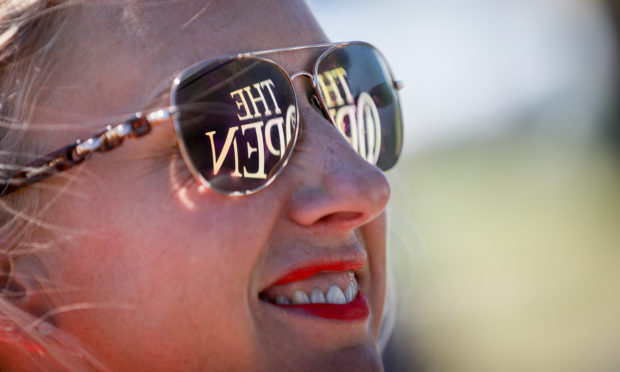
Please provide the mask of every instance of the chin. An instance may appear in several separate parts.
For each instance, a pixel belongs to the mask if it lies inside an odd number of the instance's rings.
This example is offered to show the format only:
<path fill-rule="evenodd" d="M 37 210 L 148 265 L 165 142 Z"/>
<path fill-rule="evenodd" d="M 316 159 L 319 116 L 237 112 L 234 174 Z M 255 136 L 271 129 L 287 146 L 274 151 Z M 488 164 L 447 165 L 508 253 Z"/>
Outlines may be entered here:
<path fill-rule="evenodd" d="M 316 353 L 312 355 L 292 355 L 289 353 L 280 353 L 281 360 L 272 360 L 266 363 L 260 371 L 293 371 L 308 372 L 329 371 L 340 372 L 344 371 L 359 372 L 375 372 L 384 370 L 379 352 L 374 343 L 347 348 L 334 352 Z"/>

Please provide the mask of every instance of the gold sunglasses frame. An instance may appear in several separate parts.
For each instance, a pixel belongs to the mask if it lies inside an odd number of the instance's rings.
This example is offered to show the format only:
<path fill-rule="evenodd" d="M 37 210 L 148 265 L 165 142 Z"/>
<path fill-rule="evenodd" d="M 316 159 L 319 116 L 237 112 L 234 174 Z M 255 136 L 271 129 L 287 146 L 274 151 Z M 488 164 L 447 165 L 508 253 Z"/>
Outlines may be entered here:
<path fill-rule="evenodd" d="M 230 195 L 248 195 L 259 191 L 270 185 L 286 165 L 294 149 L 298 135 L 301 129 L 298 117 L 294 136 L 285 160 L 278 164 L 279 169 L 263 184 L 256 188 L 244 191 L 224 192 L 212 186 L 195 168 L 187 153 L 185 146 L 179 134 L 180 130 L 176 118 L 177 111 L 174 100 L 174 93 L 184 74 L 197 67 L 212 63 L 217 60 L 228 60 L 246 58 L 262 59 L 280 68 L 287 77 L 291 85 L 295 100 L 296 113 L 299 113 L 297 96 L 293 84 L 294 79 L 300 76 L 305 76 L 310 78 L 318 103 L 326 118 L 334 125 L 333 119 L 329 113 L 323 92 L 318 88 L 318 68 L 321 61 L 334 50 L 341 47 L 351 45 L 365 45 L 372 49 L 385 61 L 386 60 L 379 50 L 367 42 L 354 41 L 350 42 L 326 43 L 280 48 L 235 54 L 207 59 L 196 63 L 183 70 L 173 81 L 171 89 L 171 106 L 148 112 L 138 112 L 130 116 L 121 124 L 107 126 L 87 139 L 79 139 L 69 145 L 51 152 L 27 164 L 12 171 L 0 184 L 0 197 L 27 186 L 42 181 L 59 173 L 73 168 L 80 164 L 96 152 L 107 152 L 120 146 L 126 138 L 135 139 L 141 137 L 150 132 L 152 126 L 164 124 L 172 119 L 180 148 L 185 162 L 195 178 L 202 184 L 220 193 Z M 327 48 L 314 62 L 313 73 L 302 71 L 291 74 L 275 61 L 261 56 L 272 54 L 318 48 Z M 403 88 L 403 83 L 397 80 L 392 80 L 392 86 L 397 92 Z M 386 67 L 392 79 L 394 74 L 386 61 Z"/>

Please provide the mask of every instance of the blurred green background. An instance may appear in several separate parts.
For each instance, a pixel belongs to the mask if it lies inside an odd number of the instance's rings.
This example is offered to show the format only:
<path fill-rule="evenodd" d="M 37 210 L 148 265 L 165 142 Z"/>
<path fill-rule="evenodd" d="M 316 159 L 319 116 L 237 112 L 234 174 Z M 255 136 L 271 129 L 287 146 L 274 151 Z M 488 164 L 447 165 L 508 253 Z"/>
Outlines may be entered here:
<path fill-rule="evenodd" d="M 620 126 L 618 118 L 618 1 L 582 0 L 427 0 L 343 1 L 310 0 L 311 5 L 332 40 L 369 40 L 385 53 L 397 78 L 406 82 L 402 96 L 407 146 L 398 167 L 389 173 L 393 194 L 389 210 L 390 226 L 389 237 L 395 329 L 384 355 L 387 371 L 620 371 Z"/>

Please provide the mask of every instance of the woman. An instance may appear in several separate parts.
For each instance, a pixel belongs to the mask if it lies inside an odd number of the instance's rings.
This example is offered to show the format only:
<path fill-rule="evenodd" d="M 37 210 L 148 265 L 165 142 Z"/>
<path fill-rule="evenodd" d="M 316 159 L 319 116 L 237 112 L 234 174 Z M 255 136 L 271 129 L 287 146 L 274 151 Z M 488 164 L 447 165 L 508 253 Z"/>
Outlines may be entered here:
<path fill-rule="evenodd" d="M 381 170 L 391 167 L 400 152 L 400 115 L 394 83 L 377 51 L 364 44 L 341 46 L 324 59 L 313 84 L 313 65 L 333 45 L 239 56 L 234 53 L 325 43 L 327 39 L 303 1 L 257 2 L 233 1 L 14 1 L 5 2 L 1 9 L 0 78 L 2 82 L 3 154 L 3 295 L 0 301 L 0 361 L 2 370 L 71 369 L 174 371 L 221 370 L 382 370 L 377 344 L 385 299 L 385 207 L 391 191 Z M 373 82 L 373 74 L 381 74 L 382 84 Z M 125 121 L 128 113 L 143 112 Z M 77 137 L 84 140 L 67 148 Z"/>

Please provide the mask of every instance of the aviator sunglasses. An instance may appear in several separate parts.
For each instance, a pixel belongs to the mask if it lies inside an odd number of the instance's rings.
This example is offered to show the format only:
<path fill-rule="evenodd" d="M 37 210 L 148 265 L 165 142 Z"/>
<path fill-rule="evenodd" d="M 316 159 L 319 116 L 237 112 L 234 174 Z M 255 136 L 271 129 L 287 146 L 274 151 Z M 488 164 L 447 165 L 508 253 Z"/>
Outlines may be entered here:
<path fill-rule="evenodd" d="M 310 79 L 314 90 L 310 100 L 338 130 L 356 152 L 367 161 L 385 171 L 394 166 L 401 151 L 403 135 L 402 117 L 398 92 L 403 85 L 394 79 L 386 60 L 376 48 L 365 42 L 350 42 L 311 45 L 237 54 L 205 60 L 192 65 L 175 78 L 171 90 L 171 106 L 157 111 L 134 114 L 122 124 L 108 126 L 91 137 L 50 153 L 15 171 L 0 184 L 0 196 L 77 166 L 96 152 L 104 152 L 118 147 L 125 138 L 136 138 L 148 133 L 153 125 L 173 121 L 178 142 L 184 161 L 196 179 L 202 184 L 220 193 L 231 195 L 242 195 L 254 193 L 268 186 L 285 167 L 293 151 L 300 132 L 298 101 L 293 84 L 295 77 L 304 76 Z M 303 71 L 290 75 L 280 64 L 263 56 L 312 48 L 325 49 L 314 64 L 312 73 Z"/>

